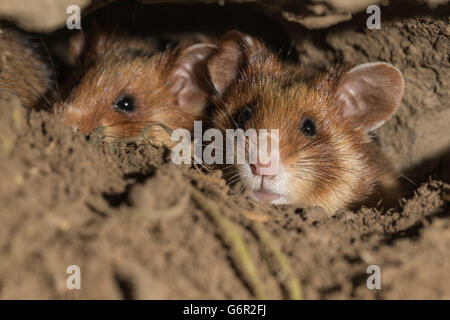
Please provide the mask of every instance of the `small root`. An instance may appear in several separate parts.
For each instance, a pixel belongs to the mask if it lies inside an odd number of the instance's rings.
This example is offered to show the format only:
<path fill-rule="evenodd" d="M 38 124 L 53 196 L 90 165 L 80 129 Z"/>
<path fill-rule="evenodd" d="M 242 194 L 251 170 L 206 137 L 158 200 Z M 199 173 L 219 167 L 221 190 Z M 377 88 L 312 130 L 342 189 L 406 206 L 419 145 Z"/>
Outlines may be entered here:
<path fill-rule="evenodd" d="M 262 222 L 267 222 L 270 218 L 269 216 L 261 213 L 253 212 L 255 211 L 244 210 L 243 213 L 244 216 L 250 220 Z"/>
<path fill-rule="evenodd" d="M 230 220 L 221 214 L 220 210 L 201 192 L 193 186 L 191 189 L 191 194 L 193 199 L 208 216 L 218 228 L 220 236 L 224 242 L 231 250 L 232 258 L 239 272 L 249 287 L 256 299 L 264 299 L 265 296 L 262 284 L 263 283 L 259 271 L 251 257 L 249 250 L 241 234 L 239 227 Z"/>
<path fill-rule="evenodd" d="M 276 244 L 277 243 L 265 228 L 262 223 L 254 223 L 250 226 L 260 241 L 260 246 L 267 257 L 272 257 L 276 265 L 272 261 L 266 260 L 275 277 L 280 284 L 287 295 L 287 298 L 293 300 L 302 300 L 302 292 L 299 279 L 297 278 L 292 270 L 287 258 Z"/>

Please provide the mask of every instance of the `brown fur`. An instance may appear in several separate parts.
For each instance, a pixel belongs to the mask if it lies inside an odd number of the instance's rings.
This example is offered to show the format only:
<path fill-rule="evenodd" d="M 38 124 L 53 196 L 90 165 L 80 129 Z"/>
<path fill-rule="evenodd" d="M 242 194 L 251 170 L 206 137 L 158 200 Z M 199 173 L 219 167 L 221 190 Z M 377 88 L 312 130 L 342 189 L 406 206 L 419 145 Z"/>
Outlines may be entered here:
<path fill-rule="evenodd" d="M 227 88 L 217 95 L 215 102 L 217 110 L 213 118 L 213 127 L 223 130 L 240 128 L 245 129 L 279 129 L 281 163 L 289 171 L 288 194 L 291 202 L 304 206 L 322 206 L 330 212 L 362 202 L 377 191 L 384 177 L 391 177 L 385 164 L 376 158 L 380 155 L 372 150 L 375 143 L 370 140 L 366 132 L 339 111 L 341 107 L 337 95 L 339 86 L 345 79 L 346 70 L 340 69 L 306 78 L 299 66 L 291 66 L 285 65 L 261 43 L 252 38 L 251 45 L 240 40 L 244 36 L 232 33 L 231 37 L 237 38 L 243 49 L 239 53 L 235 48 L 227 54 L 237 53 L 235 59 L 242 66 L 239 76 L 227 86 L 220 83 L 220 88 Z M 305 137 L 299 130 L 301 119 L 305 116 L 313 118 L 318 126 L 318 135 L 314 138 Z M 212 60 L 216 70 L 210 66 L 211 73 L 225 72 L 231 66 L 221 65 Z M 250 117 L 242 120 L 244 108 L 251 108 Z M 391 188 L 395 186 L 395 179 L 388 178 Z M 222 48 L 222 55 L 226 54 L 226 48 Z M 232 165 L 231 172 L 237 174 Z"/>
<path fill-rule="evenodd" d="M 117 138 L 124 138 L 138 136 L 147 127 L 153 123 L 161 123 L 172 129 L 184 128 L 192 131 L 194 119 L 202 118 L 207 100 L 207 94 L 202 92 L 187 97 L 189 105 L 184 107 L 180 105 L 173 88 L 176 78 L 170 74 L 186 53 L 187 47 L 157 52 L 154 42 L 113 33 L 112 35 L 103 34 L 96 37 L 94 44 L 87 48 L 88 53 L 85 59 L 85 72 L 78 86 L 74 88 L 67 99 L 56 107 L 57 111 L 61 113 L 65 122 L 84 133 L 89 133 L 101 127 L 106 136 Z M 123 114 L 112 108 L 115 101 L 122 95 L 130 95 L 134 97 L 137 107 L 135 112 L 128 114 Z M 170 144 L 170 137 L 161 126 L 153 126 L 149 132 L 149 136 L 155 144 Z M 195 79 L 201 84 L 203 79 Z"/>
<path fill-rule="evenodd" d="M 25 34 L 11 27 L 0 24 L 0 99 L 5 100 L 13 96 L 18 97 L 23 105 L 28 108 L 33 107 L 44 95 L 50 88 L 52 81 L 52 74 L 50 69 L 41 52 L 42 48 L 39 48 L 39 43 L 35 43 L 29 40 Z"/>

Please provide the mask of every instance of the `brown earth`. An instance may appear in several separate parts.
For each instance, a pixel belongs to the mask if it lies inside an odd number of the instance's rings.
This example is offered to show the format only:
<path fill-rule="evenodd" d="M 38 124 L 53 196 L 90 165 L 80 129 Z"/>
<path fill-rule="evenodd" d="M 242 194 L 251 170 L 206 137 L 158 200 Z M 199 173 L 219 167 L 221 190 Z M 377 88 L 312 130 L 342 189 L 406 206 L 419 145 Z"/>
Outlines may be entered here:
<path fill-rule="evenodd" d="M 377 132 L 380 143 L 389 158 L 415 184 L 404 180 L 410 190 L 400 202 L 401 209 L 360 208 L 356 211 L 340 211 L 329 217 L 319 208 L 278 207 L 252 202 L 228 189 L 219 171 L 203 172 L 193 167 L 173 165 L 167 150 L 138 142 L 106 143 L 96 134 L 87 140 L 62 124 L 49 113 L 25 110 L 16 99 L 0 104 L 0 298 L 55 298 L 158 299 L 191 298 L 196 299 L 299 298 L 314 299 L 368 299 L 427 298 L 450 299 L 450 163 L 449 48 L 449 18 L 441 10 L 418 7 L 406 15 L 388 7 L 380 31 L 365 30 L 364 13 L 331 28 L 310 31 L 292 22 L 279 22 L 297 50 L 299 60 L 304 64 L 320 68 L 341 60 L 354 63 L 382 60 L 394 63 L 405 74 L 406 92 L 398 114 Z M 381 268 L 382 290 L 369 290 L 366 285 L 368 266 L 374 264 Z M 81 269 L 81 290 L 67 290 L 66 284 L 68 265 L 78 265 Z"/>

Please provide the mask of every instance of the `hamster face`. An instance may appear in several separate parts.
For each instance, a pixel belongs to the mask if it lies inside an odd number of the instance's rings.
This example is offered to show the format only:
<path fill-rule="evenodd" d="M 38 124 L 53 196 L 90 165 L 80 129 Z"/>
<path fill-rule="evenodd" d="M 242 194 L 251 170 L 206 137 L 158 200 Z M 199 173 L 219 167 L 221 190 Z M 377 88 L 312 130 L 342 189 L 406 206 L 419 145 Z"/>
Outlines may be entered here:
<path fill-rule="evenodd" d="M 373 192 L 380 179 L 383 168 L 373 159 L 370 139 L 368 133 L 381 125 L 392 116 L 400 103 L 404 88 L 403 78 L 399 70 L 387 63 L 378 62 L 359 65 L 349 70 L 336 68 L 327 73 L 305 75 L 299 66 L 284 65 L 262 42 L 233 30 L 224 36 L 217 54 L 212 57 L 208 65 L 211 78 L 217 92 L 215 100 L 216 111 L 213 117 L 213 126 L 224 131 L 231 129 L 278 130 L 278 136 L 269 135 L 278 147 L 263 161 L 260 157 L 260 146 L 262 141 L 258 141 L 258 154 L 256 163 L 246 164 L 236 164 L 223 168 L 231 181 L 241 185 L 242 189 L 247 189 L 254 199 L 279 204 L 298 204 L 302 206 L 320 206 L 331 212 L 362 201 Z M 263 144 L 263 154 L 268 152 L 267 146 Z M 253 143 L 251 139 L 247 139 L 247 144 Z M 246 152 L 248 158 L 250 148 Z"/>
<path fill-rule="evenodd" d="M 214 125 L 222 130 L 240 128 L 244 130 L 251 128 L 259 132 L 260 129 L 278 129 L 278 154 L 269 154 L 270 161 L 269 170 L 272 164 L 274 169 L 266 175 L 259 174 L 257 165 L 244 164 L 229 166 L 230 175 L 239 175 L 239 185 L 250 191 L 251 197 L 257 200 L 270 202 L 274 204 L 287 204 L 294 203 L 309 206 L 320 205 L 332 210 L 342 207 L 348 202 L 362 200 L 357 198 L 350 199 L 358 193 L 351 189 L 372 188 L 370 183 L 360 183 L 362 175 L 372 175 L 371 169 L 367 164 L 367 155 L 362 147 L 367 141 L 366 135 L 358 131 L 345 119 L 338 118 L 337 106 L 333 99 L 331 88 L 316 88 L 323 79 L 318 79 L 313 82 L 298 82 L 290 72 L 237 82 L 220 100 L 222 104 L 219 109 L 226 109 L 230 112 L 217 112 Z"/>
<path fill-rule="evenodd" d="M 166 90 L 164 80 L 160 76 L 161 71 L 157 69 L 157 62 L 162 57 L 122 57 L 114 52 L 109 52 L 88 70 L 77 87 L 72 91 L 69 97 L 64 103 L 63 119 L 67 124 L 84 133 L 89 133 L 99 128 L 103 128 L 103 133 L 107 136 L 122 138 L 139 135 L 146 126 L 152 121 L 165 123 L 169 126 L 181 121 L 183 117 L 183 111 L 176 109 L 167 114 L 167 108 L 176 105 L 175 98 Z"/>
<path fill-rule="evenodd" d="M 194 119 L 201 118 L 207 99 L 207 95 L 197 74 L 197 70 L 202 61 L 212 52 L 213 47 L 209 45 L 198 44 L 185 48 L 158 53 L 145 47 L 145 43 L 136 44 L 122 39 L 108 39 L 92 57 L 84 75 L 65 101 L 59 104 L 56 109 L 61 111 L 62 119 L 75 130 L 88 134 L 101 128 L 104 135 L 108 138 L 126 138 L 140 135 L 146 128 L 153 124 L 162 124 L 172 129 L 183 128 L 192 130 Z M 153 125 L 148 132 L 148 137 L 156 144 L 170 144 L 170 136 L 161 126 Z"/>

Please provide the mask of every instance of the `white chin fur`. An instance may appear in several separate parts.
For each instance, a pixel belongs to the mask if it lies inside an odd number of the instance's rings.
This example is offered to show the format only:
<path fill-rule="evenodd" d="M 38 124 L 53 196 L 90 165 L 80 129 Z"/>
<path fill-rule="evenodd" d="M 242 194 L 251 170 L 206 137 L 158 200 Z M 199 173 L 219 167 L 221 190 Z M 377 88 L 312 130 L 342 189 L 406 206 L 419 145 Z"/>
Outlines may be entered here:
<path fill-rule="evenodd" d="M 278 199 L 271 202 L 272 204 L 277 205 L 285 205 L 289 204 L 289 202 L 285 196 L 283 196 Z"/>
<path fill-rule="evenodd" d="M 270 201 L 266 201 L 272 204 L 278 205 L 282 205 L 289 204 L 290 202 L 287 195 L 288 175 L 284 167 L 280 164 L 279 170 L 276 176 L 270 179 L 265 179 L 264 184 L 264 190 L 281 196 L 277 199 Z M 252 191 L 258 191 L 261 187 L 261 177 L 253 175 L 249 165 L 239 165 L 239 173 L 241 177 L 241 181 L 246 185 L 246 188 Z M 253 199 L 257 201 L 262 201 L 252 192 L 250 196 Z"/>
<path fill-rule="evenodd" d="M 281 197 L 275 200 L 268 202 L 275 205 L 285 205 L 289 204 L 289 202 L 285 196 L 281 196 Z M 259 200 L 255 197 L 253 195 L 253 199 L 258 200 L 256 201 L 261 201 Z"/>

